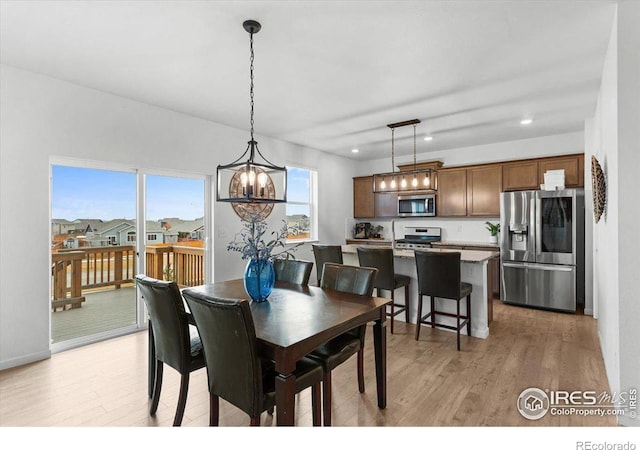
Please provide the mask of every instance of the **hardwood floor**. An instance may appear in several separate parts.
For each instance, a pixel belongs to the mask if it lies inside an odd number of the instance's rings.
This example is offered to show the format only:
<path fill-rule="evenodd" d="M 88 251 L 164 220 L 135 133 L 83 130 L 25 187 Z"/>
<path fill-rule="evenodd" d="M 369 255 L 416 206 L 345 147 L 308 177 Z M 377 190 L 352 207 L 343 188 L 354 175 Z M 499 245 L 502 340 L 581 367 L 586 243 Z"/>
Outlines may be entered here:
<path fill-rule="evenodd" d="M 462 336 L 462 351 L 456 352 L 455 333 L 423 327 L 419 342 L 414 341 L 415 326 L 396 322 L 394 335 L 388 335 L 388 407 L 379 411 L 376 403 L 372 332 L 368 329 L 365 357 L 366 393 L 358 393 L 355 357 L 333 371 L 333 426 L 616 426 L 615 419 L 611 417 L 553 416 L 549 414 L 537 421 L 525 420 L 516 409 L 516 400 L 524 388 L 609 391 L 594 318 L 588 316 L 557 313 L 508 306 L 495 301 L 490 337 L 485 340 Z M 171 426 L 175 412 L 180 378 L 173 369 L 166 367 L 160 405 L 155 418 L 148 415 L 147 378 L 147 332 L 134 334 L 52 355 L 51 359 L 0 372 L 0 426 Z M 192 373 L 183 426 L 208 426 L 208 398 L 205 369 Z M 220 426 L 249 426 L 249 417 L 222 400 L 220 406 Z M 302 392 L 296 399 L 296 425 L 311 426 L 310 392 Z M 262 426 L 275 425 L 275 418 L 264 413 L 262 417 Z"/>

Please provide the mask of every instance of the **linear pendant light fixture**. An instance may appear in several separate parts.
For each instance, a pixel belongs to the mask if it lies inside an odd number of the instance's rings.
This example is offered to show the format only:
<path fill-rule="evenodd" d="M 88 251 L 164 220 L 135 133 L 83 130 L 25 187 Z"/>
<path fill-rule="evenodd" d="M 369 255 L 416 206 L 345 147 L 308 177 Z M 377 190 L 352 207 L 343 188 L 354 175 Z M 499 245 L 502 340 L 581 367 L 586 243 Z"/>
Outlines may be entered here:
<path fill-rule="evenodd" d="M 374 174 L 374 178 L 373 193 L 379 193 L 407 192 L 428 190 L 434 192 L 437 188 L 437 174 L 435 170 L 431 169 L 418 169 L 416 161 L 416 127 L 420 122 L 419 118 L 390 124 L 386 126 L 392 129 L 391 156 L 392 171 L 386 173 Z M 413 170 L 396 172 L 395 167 L 395 128 L 406 126 L 413 125 Z"/>
<path fill-rule="evenodd" d="M 237 159 L 228 165 L 217 165 L 217 184 L 216 195 L 217 201 L 230 202 L 240 217 L 247 217 L 252 212 L 265 216 L 270 213 L 274 203 L 286 203 L 287 172 L 286 167 L 276 166 L 265 158 L 260 151 L 257 143 L 254 139 L 254 87 L 253 64 L 254 60 L 253 37 L 261 28 L 260 22 L 248 20 L 243 23 L 244 28 L 250 35 L 250 138 L 246 151 Z M 262 161 L 257 160 L 258 155 Z"/>

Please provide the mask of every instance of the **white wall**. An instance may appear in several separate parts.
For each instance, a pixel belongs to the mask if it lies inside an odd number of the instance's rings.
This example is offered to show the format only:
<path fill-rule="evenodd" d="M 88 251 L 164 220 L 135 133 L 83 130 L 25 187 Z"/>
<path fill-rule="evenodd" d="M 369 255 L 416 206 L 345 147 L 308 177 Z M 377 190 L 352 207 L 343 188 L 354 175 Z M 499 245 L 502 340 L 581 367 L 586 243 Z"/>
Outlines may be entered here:
<path fill-rule="evenodd" d="M 619 2 L 604 66 L 601 88 L 592 128 L 588 121 L 585 138 L 593 140 L 589 148 L 598 159 L 604 171 L 607 183 L 607 203 L 604 214 L 598 223 L 593 226 L 594 242 L 593 268 L 594 278 L 593 292 L 602 351 L 611 390 L 615 392 L 628 392 L 631 388 L 640 389 L 640 326 L 640 304 L 638 297 L 637 281 L 640 264 L 640 246 L 637 233 L 640 216 L 640 204 L 638 200 L 640 160 L 640 55 L 638 51 L 640 47 L 640 3 Z M 640 419 L 627 415 L 619 418 L 620 425 L 640 426 Z"/>
<path fill-rule="evenodd" d="M 49 355 L 50 279 L 49 252 L 50 219 L 49 214 L 49 173 L 50 157 L 62 157 L 96 161 L 107 164 L 123 164 L 146 169 L 159 169 L 198 174 L 215 174 L 216 165 L 234 160 L 246 147 L 248 132 L 232 128 L 3 65 L 0 69 L 0 113 L 2 117 L 0 139 L 0 369 L 44 358 Z M 351 197 L 355 165 L 354 161 L 284 142 L 257 136 L 262 150 L 270 159 L 317 169 L 319 174 L 319 237 L 322 242 L 341 242 L 344 238 L 344 223 L 352 214 L 351 202 L 337 200 Z M 214 269 L 216 281 L 242 276 L 244 265 L 239 255 L 226 252 L 226 245 L 241 224 L 228 204 L 215 203 L 213 207 L 214 219 Z M 284 215 L 284 206 L 278 206 L 269 221 L 277 226 Z M 309 259 L 312 253 L 304 249 L 296 256 Z"/>

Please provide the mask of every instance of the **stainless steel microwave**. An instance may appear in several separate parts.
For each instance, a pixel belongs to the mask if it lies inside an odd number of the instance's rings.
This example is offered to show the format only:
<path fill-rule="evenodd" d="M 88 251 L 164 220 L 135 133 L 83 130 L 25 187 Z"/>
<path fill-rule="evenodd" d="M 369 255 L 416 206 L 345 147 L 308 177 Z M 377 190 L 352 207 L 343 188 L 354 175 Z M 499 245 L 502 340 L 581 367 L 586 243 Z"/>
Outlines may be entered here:
<path fill-rule="evenodd" d="M 436 215 L 435 206 L 435 194 L 423 194 L 419 195 L 412 195 L 398 196 L 398 217 L 417 217 L 434 216 Z"/>

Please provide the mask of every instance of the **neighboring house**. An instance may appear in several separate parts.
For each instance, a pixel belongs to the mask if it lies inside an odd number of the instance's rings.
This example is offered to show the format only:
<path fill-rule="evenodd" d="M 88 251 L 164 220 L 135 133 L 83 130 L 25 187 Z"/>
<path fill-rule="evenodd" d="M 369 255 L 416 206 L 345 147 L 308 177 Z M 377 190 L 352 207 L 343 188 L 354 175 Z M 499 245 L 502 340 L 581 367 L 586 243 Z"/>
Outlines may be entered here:
<path fill-rule="evenodd" d="M 287 216 L 287 227 L 289 235 L 296 235 L 310 230 L 310 220 L 309 216 L 302 214 L 297 214 L 295 215 Z"/>

